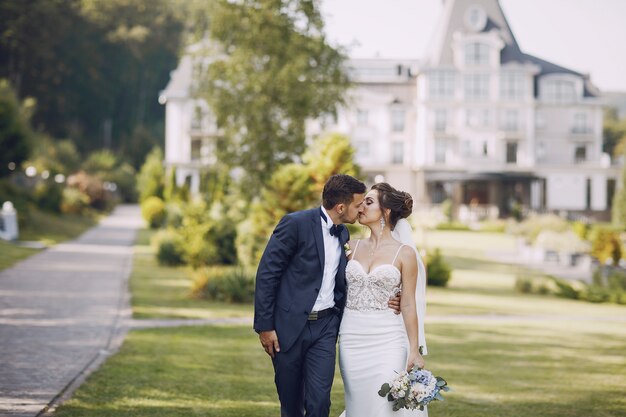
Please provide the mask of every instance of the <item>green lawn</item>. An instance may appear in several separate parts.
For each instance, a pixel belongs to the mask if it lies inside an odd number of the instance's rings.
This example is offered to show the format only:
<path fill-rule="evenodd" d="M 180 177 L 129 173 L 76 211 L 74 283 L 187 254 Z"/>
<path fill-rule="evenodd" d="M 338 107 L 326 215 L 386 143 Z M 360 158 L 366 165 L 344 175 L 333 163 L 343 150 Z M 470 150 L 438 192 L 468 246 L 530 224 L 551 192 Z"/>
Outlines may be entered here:
<path fill-rule="evenodd" d="M 430 415 L 452 417 L 611 417 L 626 416 L 626 357 L 626 307 L 609 304 L 594 304 L 545 296 L 516 294 L 512 288 L 517 269 L 485 260 L 484 251 L 489 249 L 486 233 L 441 232 L 436 237 L 446 253 L 458 251 L 450 260 L 456 267 L 448 289 L 429 288 L 427 333 L 430 355 L 426 357 L 427 368 L 447 379 L 454 391 L 447 393 L 445 402 L 431 405 Z M 250 326 L 203 326 L 132 331 L 119 352 L 103 365 L 54 415 L 63 417 L 86 416 L 248 416 L 263 417 L 279 415 L 271 364 Z M 185 298 L 191 285 L 184 269 L 159 267 L 152 259 L 146 244 L 150 232 L 142 232 L 138 242 L 135 268 L 131 282 L 134 295 L 133 305 L 138 317 L 211 317 L 251 313 L 251 306 L 228 306 Z M 338 416 L 343 407 L 343 385 L 337 371 L 332 397 L 331 416 Z M 476 252 L 462 256 L 456 247 L 459 234 Z M 502 244 L 508 237 L 501 235 L 493 237 Z M 486 246 L 472 244 L 475 236 Z M 450 246 L 446 247 L 445 233 L 449 233 Z"/>
<path fill-rule="evenodd" d="M 39 242 L 46 246 L 51 246 L 57 243 L 75 238 L 97 223 L 95 218 L 88 217 L 84 217 L 72 215 L 58 215 L 45 212 L 31 208 L 28 217 L 28 223 L 19 231 L 19 240 L 24 241 L 34 241 Z M 5 269 L 12 265 L 18 261 L 26 258 L 40 251 L 41 249 L 26 248 L 10 242 L 0 241 L 0 270 Z"/>
<path fill-rule="evenodd" d="M 251 316 L 253 312 L 252 305 L 243 305 L 209 302 L 190 297 L 192 282 L 189 271 L 186 267 L 165 267 L 159 266 L 155 259 L 153 250 L 150 245 L 150 239 L 154 232 L 150 230 L 142 229 L 138 233 L 135 249 L 134 265 L 130 280 L 130 285 L 132 296 L 131 301 L 134 318 L 191 318 L 195 319 Z"/>

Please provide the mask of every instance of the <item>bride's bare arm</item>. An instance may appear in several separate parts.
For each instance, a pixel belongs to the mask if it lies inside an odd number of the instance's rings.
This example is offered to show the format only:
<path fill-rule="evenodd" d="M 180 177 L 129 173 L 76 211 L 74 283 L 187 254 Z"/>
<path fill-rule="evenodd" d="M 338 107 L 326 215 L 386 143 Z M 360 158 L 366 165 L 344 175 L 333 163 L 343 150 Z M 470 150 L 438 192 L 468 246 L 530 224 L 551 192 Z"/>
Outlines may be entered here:
<path fill-rule="evenodd" d="M 415 298 L 417 279 L 423 279 L 423 277 L 418 277 L 418 270 L 417 261 L 414 253 L 411 248 L 406 247 L 401 250 L 402 287 L 401 310 L 410 346 L 409 355 L 407 363 L 407 370 L 411 369 L 415 364 L 420 367 L 424 367 L 424 361 L 419 352 L 418 319 L 416 311 L 416 302 Z"/>

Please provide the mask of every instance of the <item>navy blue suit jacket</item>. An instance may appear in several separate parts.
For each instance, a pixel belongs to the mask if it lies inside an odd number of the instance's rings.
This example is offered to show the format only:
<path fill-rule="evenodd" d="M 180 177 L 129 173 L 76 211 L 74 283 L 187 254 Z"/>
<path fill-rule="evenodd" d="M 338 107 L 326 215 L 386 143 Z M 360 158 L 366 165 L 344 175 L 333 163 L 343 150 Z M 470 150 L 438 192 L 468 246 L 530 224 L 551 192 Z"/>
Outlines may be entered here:
<path fill-rule="evenodd" d="M 287 351 L 292 345 L 302 331 L 318 296 L 322 281 L 325 258 L 321 221 L 321 208 L 317 208 L 292 213 L 283 217 L 276 227 L 269 241 L 259 264 L 256 280 L 254 328 L 256 332 L 276 330 L 282 351 Z M 346 286 L 345 273 L 347 257 L 342 254 L 335 280 L 334 299 L 340 315 L 345 305 L 346 295 Z M 349 232 L 345 227 L 339 239 L 342 247 L 349 239 Z"/>

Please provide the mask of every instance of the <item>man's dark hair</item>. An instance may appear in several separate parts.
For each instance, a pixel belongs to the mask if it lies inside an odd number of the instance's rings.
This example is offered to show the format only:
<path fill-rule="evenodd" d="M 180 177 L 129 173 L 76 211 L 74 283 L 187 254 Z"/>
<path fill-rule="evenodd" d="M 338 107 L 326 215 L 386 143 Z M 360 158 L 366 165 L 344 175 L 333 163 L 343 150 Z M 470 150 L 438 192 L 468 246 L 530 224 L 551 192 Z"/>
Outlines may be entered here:
<path fill-rule="evenodd" d="M 330 177 L 326 183 L 323 190 L 322 197 L 323 205 L 325 209 L 330 209 L 341 203 L 348 205 L 353 201 L 353 194 L 364 194 L 367 188 L 364 183 L 349 175 L 341 174 L 337 174 Z"/>

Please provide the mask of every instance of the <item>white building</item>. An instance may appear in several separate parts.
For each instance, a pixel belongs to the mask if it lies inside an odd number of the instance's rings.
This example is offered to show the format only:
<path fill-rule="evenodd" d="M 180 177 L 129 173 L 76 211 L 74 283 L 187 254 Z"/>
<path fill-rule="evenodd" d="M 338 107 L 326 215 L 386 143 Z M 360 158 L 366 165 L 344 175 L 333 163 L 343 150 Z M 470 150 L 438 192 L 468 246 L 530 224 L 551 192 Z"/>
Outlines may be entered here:
<path fill-rule="evenodd" d="M 422 61 L 370 59 L 350 60 L 350 69 L 357 86 L 352 92 L 348 107 L 341 110 L 336 120 L 318 120 L 309 122 L 308 133 L 310 138 L 325 131 L 337 131 L 350 136 L 357 151 L 357 160 L 372 182 L 382 179 L 413 194 L 418 203 L 427 206 L 450 199 L 461 218 L 469 209 L 480 216 L 509 215 L 514 202 L 526 209 L 580 212 L 602 216 L 607 214 L 619 169 L 611 166 L 609 156 L 602 153 L 602 104 L 598 92 L 587 76 L 521 52 L 497 0 L 447 0 L 430 49 Z M 193 60 L 188 56 L 183 59 L 162 96 L 166 101 L 166 162 L 179 167 L 178 178 L 191 177 L 192 189 L 197 189 L 199 166 L 211 163 L 211 136 L 219 134 L 207 116 L 206 105 L 191 98 Z"/>

